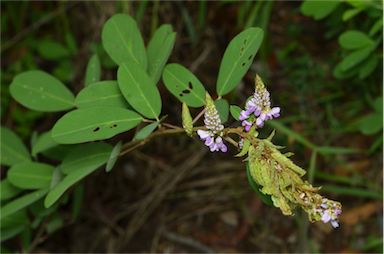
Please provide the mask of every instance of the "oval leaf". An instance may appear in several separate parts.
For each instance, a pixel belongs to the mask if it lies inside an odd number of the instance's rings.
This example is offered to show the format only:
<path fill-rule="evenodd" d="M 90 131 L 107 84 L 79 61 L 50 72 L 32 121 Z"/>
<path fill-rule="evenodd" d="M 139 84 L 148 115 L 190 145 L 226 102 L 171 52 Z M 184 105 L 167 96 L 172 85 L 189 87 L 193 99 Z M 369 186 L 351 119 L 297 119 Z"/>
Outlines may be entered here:
<path fill-rule="evenodd" d="M 142 140 L 144 139 L 152 133 L 157 127 L 160 123 L 161 122 L 155 122 L 146 126 L 137 132 L 134 137 L 134 140 Z"/>
<path fill-rule="evenodd" d="M 52 136 L 55 141 L 61 144 L 72 144 L 107 139 L 125 131 L 129 130 L 139 124 L 142 119 L 137 113 L 129 110 L 115 107 L 92 107 L 90 108 L 80 109 L 69 112 L 57 121 L 52 130 Z"/>
<path fill-rule="evenodd" d="M 349 30 L 351 31 L 347 31 L 340 35 L 339 40 L 339 42 L 340 46 L 346 49 L 356 49 L 375 43 L 364 33 L 359 31 L 353 30 Z"/>
<path fill-rule="evenodd" d="M 47 112 L 61 111 L 71 109 L 74 105 L 74 97 L 70 90 L 60 81 L 54 77 L 42 71 L 33 70 L 35 71 L 30 71 L 24 72 L 16 76 L 10 86 L 10 92 L 13 98 L 21 104 L 26 107 L 33 110 Z"/>
<path fill-rule="evenodd" d="M 2 165 L 12 166 L 18 163 L 23 162 L 30 161 L 30 156 L 28 151 L 26 147 L 22 142 L 20 138 L 13 132 L 7 128 L 3 127 L 1 127 L 1 139 L 0 160 Z"/>
<path fill-rule="evenodd" d="M 41 134 L 37 139 L 32 148 L 32 155 L 35 156 L 39 153 L 50 149 L 59 145 L 58 143 L 53 140 L 51 133 L 51 131 L 47 131 L 47 132 Z"/>
<path fill-rule="evenodd" d="M 87 176 L 96 170 L 99 166 L 88 166 L 90 167 L 77 168 L 79 169 L 73 171 L 69 174 L 63 178 L 63 180 L 54 187 L 48 194 L 44 201 L 44 206 L 47 208 L 54 204 L 65 192 L 68 189 L 73 185 Z"/>
<path fill-rule="evenodd" d="M 123 95 L 130 105 L 137 111 L 143 115 L 149 118 L 157 118 L 161 111 L 161 98 L 158 90 L 152 79 L 150 79 L 147 73 L 138 65 L 133 62 L 126 62 L 121 65 L 118 70 L 118 84 Z"/>
<path fill-rule="evenodd" d="M 112 146 L 105 143 L 100 142 L 98 143 L 92 143 L 80 145 L 69 153 L 64 159 L 60 167 L 61 172 L 65 174 L 69 174 L 77 170 L 82 168 L 93 167 L 97 168 L 106 163 L 107 162 L 112 150 Z"/>
<path fill-rule="evenodd" d="M 156 83 L 159 81 L 163 68 L 169 57 L 171 53 L 174 46 L 176 35 L 172 30 L 172 25 L 166 24 L 159 27 L 155 32 L 149 43 L 147 48 L 148 60 L 148 73 L 151 79 Z"/>
<path fill-rule="evenodd" d="M 44 40 L 39 40 L 37 44 L 37 49 L 41 57 L 48 60 L 59 60 L 66 57 L 70 56 L 70 52 L 66 47 L 59 43 L 50 39 L 42 39 Z"/>
<path fill-rule="evenodd" d="M 9 182 L 15 186 L 24 189 L 35 189 L 48 188 L 50 185 L 54 169 L 55 168 L 47 164 L 32 162 L 24 162 L 26 163 L 21 163 L 14 166 L 9 170 L 7 174 Z"/>
<path fill-rule="evenodd" d="M 101 72 L 100 62 L 97 54 L 94 54 L 90 59 L 87 66 L 85 78 L 85 86 L 87 86 L 100 80 Z"/>
<path fill-rule="evenodd" d="M 41 189 L 43 190 L 38 190 L 34 192 L 27 194 L 12 201 L 1 207 L 0 219 L 2 220 L 3 219 L 10 215 L 15 213 L 35 202 L 44 196 L 48 191 L 48 189 Z"/>
<path fill-rule="evenodd" d="M 372 46 L 365 47 L 354 51 L 350 54 L 345 57 L 340 63 L 341 69 L 342 71 L 346 71 L 354 67 L 358 64 L 360 63 L 368 57 L 372 52 L 375 48 L 373 44 Z"/>
<path fill-rule="evenodd" d="M 252 188 L 254 190 L 264 203 L 270 206 L 273 206 L 273 203 L 271 199 L 271 196 L 265 194 L 260 191 L 260 187 L 253 179 L 251 175 L 249 164 L 250 163 L 246 162 L 246 173 L 248 181 Z"/>
<path fill-rule="evenodd" d="M 240 113 L 242 110 L 241 108 L 235 105 L 231 105 L 230 108 L 230 112 L 233 118 L 237 120 L 239 120 L 240 114 Z"/>
<path fill-rule="evenodd" d="M 11 184 L 8 179 L 5 179 L 0 182 L 0 192 L 1 190 L 0 200 L 4 200 L 9 199 L 15 196 L 21 192 L 22 190 Z"/>
<path fill-rule="evenodd" d="M 305 1 L 304 1 L 300 8 L 301 12 L 305 15 L 308 16 L 312 16 L 315 20 L 319 20 L 324 18 L 327 16 L 336 9 L 336 7 L 343 1 L 319 1 L 307 0 Z"/>
<path fill-rule="evenodd" d="M 218 111 L 221 122 L 221 123 L 225 123 L 228 119 L 229 111 L 229 103 L 224 99 L 218 99 L 220 100 L 216 100 L 214 103 L 217 110 Z"/>
<path fill-rule="evenodd" d="M 103 81 L 94 83 L 90 86 L 85 88 L 80 91 L 75 100 L 75 105 L 80 108 L 92 107 L 99 106 L 106 106 L 126 108 L 130 108 L 129 104 L 125 100 L 118 86 L 117 81 Z"/>
<path fill-rule="evenodd" d="M 188 106 L 193 107 L 200 107 L 205 105 L 205 94 L 206 92 L 204 87 L 194 74 L 184 67 L 178 64 L 168 64 L 165 68 L 163 74 L 163 81 L 168 90 L 176 97 L 182 102 L 185 102 Z"/>
<path fill-rule="evenodd" d="M 249 68 L 252 63 L 255 56 L 262 42 L 264 33 L 262 29 L 254 27 L 252 27 L 245 30 L 232 39 L 227 48 L 222 59 L 219 72 L 218 77 L 216 88 L 218 95 L 222 96 L 232 91 L 237 85 L 241 80 Z"/>
<path fill-rule="evenodd" d="M 113 61 L 119 65 L 127 61 L 132 61 L 140 65 L 143 70 L 146 70 L 147 66 L 147 58 L 144 43 L 139 30 L 135 21 L 135 20 L 128 15 L 124 14 L 116 14 L 106 21 L 103 27 L 102 34 L 102 43 L 104 48 Z"/>
<path fill-rule="evenodd" d="M 111 153 L 110 154 L 106 167 L 106 172 L 110 172 L 113 168 L 117 160 L 122 148 L 122 141 L 119 141 L 114 147 Z"/>

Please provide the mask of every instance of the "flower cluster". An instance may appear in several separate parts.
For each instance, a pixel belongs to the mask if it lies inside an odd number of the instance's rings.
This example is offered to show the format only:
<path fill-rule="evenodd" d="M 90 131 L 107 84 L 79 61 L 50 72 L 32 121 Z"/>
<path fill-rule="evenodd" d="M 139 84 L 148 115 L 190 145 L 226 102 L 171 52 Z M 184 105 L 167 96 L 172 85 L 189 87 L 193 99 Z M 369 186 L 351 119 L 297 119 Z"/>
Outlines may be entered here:
<path fill-rule="evenodd" d="M 207 93 L 206 98 L 206 110 L 204 114 L 204 124 L 208 130 L 198 130 L 197 132 L 201 140 L 205 141 L 205 145 L 209 147 L 211 152 L 218 151 L 227 152 L 227 147 L 224 143 L 222 138 L 224 126 L 222 124 L 217 110 L 210 96 Z"/>
<path fill-rule="evenodd" d="M 246 104 L 245 109 L 241 111 L 239 119 L 247 132 L 249 131 L 254 124 L 258 127 L 262 127 L 265 121 L 275 118 L 280 117 L 280 107 L 275 107 L 271 108 L 270 97 L 270 93 L 266 89 L 260 77 L 256 74 L 255 83 L 256 83 L 255 92 L 252 98 L 249 99 Z"/>
<path fill-rule="evenodd" d="M 314 209 L 314 212 L 319 214 L 321 217 L 321 222 L 322 220 L 325 224 L 326 223 L 330 222 L 333 227 L 336 228 L 339 226 L 338 220 L 338 216 L 342 213 L 340 206 L 335 202 L 334 201 L 323 198 L 322 203 L 319 207 Z"/>

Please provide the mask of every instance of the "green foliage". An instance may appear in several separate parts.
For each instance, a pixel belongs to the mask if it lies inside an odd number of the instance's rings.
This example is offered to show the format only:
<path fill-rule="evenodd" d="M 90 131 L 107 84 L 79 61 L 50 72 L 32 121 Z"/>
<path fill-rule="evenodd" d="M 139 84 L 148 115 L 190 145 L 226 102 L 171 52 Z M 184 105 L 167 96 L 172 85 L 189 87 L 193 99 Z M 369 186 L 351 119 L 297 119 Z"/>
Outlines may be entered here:
<path fill-rule="evenodd" d="M 10 86 L 10 92 L 13 98 L 24 106 L 33 110 L 47 112 L 67 110 L 74 106 L 74 96 L 63 83 L 54 77 L 42 71 L 27 71 L 16 76 Z"/>
<path fill-rule="evenodd" d="M 122 141 L 119 141 L 113 148 L 108 159 L 106 167 L 106 172 L 110 172 L 113 168 L 120 154 L 121 150 L 123 146 L 122 145 Z"/>
<path fill-rule="evenodd" d="M 38 154 L 42 152 L 50 149 L 54 147 L 58 146 L 58 143 L 53 140 L 51 133 L 51 131 L 46 131 L 48 132 L 43 133 L 39 136 L 38 136 L 36 140 L 32 146 L 32 154 L 34 157 Z"/>
<path fill-rule="evenodd" d="M 230 108 L 230 112 L 232 116 L 235 120 L 239 120 L 240 114 L 240 113 L 242 110 L 239 106 L 233 105 L 231 105 Z"/>
<path fill-rule="evenodd" d="M 82 168 L 89 168 L 87 167 L 97 168 L 106 163 L 108 160 L 112 151 L 112 146 L 106 143 L 100 142 L 95 143 L 90 143 L 81 145 L 74 149 L 64 158 L 62 162 L 59 166 L 61 172 L 67 175 L 72 173 Z"/>
<path fill-rule="evenodd" d="M 7 128 L 3 127 L 1 127 L 1 157 L 0 155 L 1 165 L 13 166 L 21 162 L 25 162 L 30 160 L 30 157 L 29 152 L 18 136 L 13 132 Z"/>
<path fill-rule="evenodd" d="M 152 119 L 157 118 L 160 114 L 162 105 L 161 100 L 160 94 L 154 82 L 142 68 L 137 64 L 133 62 L 129 61 L 124 63 L 119 67 L 118 72 L 118 84 L 121 91 L 125 98 L 132 107 L 137 111 L 143 115 L 147 117 Z"/>
<path fill-rule="evenodd" d="M 306 0 L 301 6 L 301 12 L 305 15 L 313 17 L 315 20 L 319 20 L 324 18 L 334 11 L 341 2 L 342 1 L 324 1 Z"/>
<path fill-rule="evenodd" d="M 197 77 L 184 67 L 178 64 L 168 64 L 165 68 L 163 74 L 163 81 L 168 90 L 177 98 L 182 102 L 186 103 L 189 107 L 199 107 L 205 105 L 205 91 L 204 87 Z"/>
<path fill-rule="evenodd" d="M 125 62 L 130 61 L 134 62 L 138 65 L 145 71 L 147 67 L 147 57 L 145 49 L 143 40 L 140 32 L 134 19 L 128 15 L 124 14 L 114 14 L 104 25 L 102 31 L 102 41 L 104 48 L 109 55 L 116 64 L 120 65 Z"/>
<path fill-rule="evenodd" d="M 22 190 L 16 187 L 10 183 L 8 179 L 3 179 L 5 180 L 1 180 L 0 185 L 0 192 L 1 190 L 0 200 L 6 200 L 14 197 L 19 194 Z"/>
<path fill-rule="evenodd" d="M 166 63 L 173 49 L 176 37 L 176 33 L 172 29 L 172 25 L 166 24 L 159 27 L 155 32 L 149 43 L 147 48 L 148 62 L 148 73 L 152 80 L 156 83 L 160 80 L 161 74 Z"/>
<path fill-rule="evenodd" d="M 125 100 L 120 90 L 116 81 L 99 81 L 101 82 L 92 83 L 92 85 L 82 89 L 76 97 L 75 101 L 75 105 L 79 108 L 83 108 L 99 106 L 105 106 L 125 108 L 130 108 L 129 104 Z"/>
<path fill-rule="evenodd" d="M 87 86 L 96 82 L 100 81 L 101 71 L 100 61 L 97 54 L 94 54 L 90 59 L 87 66 L 86 70 L 85 79 L 85 86 Z"/>
<path fill-rule="evenodd" d="M 229 114 L 229 104 L 227 100 L 223 99 L 219 99 L 214 102 L 216 108 L 219 114 L 221 122 L 223 123 L 227 122 Z"/>
<path fill-rule="evenodd" d="M 222 59 L 219 71 L 218 78 L 216 86 L 217 93 L 221 96 L 226 94 L 232 91 L 237 85 L 248 70 L 260 46 L 263 39 L 264 33 L 260 28 L 251 27 L 245 30 L 232 39 L 227 48 Z"/>
<path fill-rule="evenodd" d="M 59 60 L 66 57 L 70 56 L 71 53 L 70 50 L 63 45 L 53 40 L 49 39 L 45 39 L 40 41 L 37 45 L 37 49 L 40 56 L 47 60 Z"/>
<path fill-rule="evenodd" d="M 42 163 L 30 162 L 20 163 L 15 165 L 11 167 L 7 174 L 9 182 L 15 186 L 21 189 L 38 189 L 47 188 L 50 186 L 54 169 L 55 168 L 50 165 Z"/>
<path fill-rule="evenodd" d="M 61 144 L 72 144 L 107 139 L 131 129 L 140 123 L 142 119 L 137 113 L 129 110 L 115 107 L 89 107 L 91 108 L 78 109 L 68 113 L 58 120 L 52 130 L 52 136 L 55 141 Z"/>
<path fill-rule="evenodd" d="M 339 43 L 342 48 L 352 50 L 357 49 L 368 46 L 368 45 L 372 45 L 375 43 L 374 42 L 369 36 L 362 32 L 354 30 L 349 30 L 342 33 L 339 37 Z"/>
<path fill-rule="evenodd" d="M 133 139 L 136 140 L 142 140 L 149 136 L 159 125 L 160 123 L 160 121 L 156 121 L 158 122 L 154 122 L 144 127 L 138 131 L 135 135 Z"/>

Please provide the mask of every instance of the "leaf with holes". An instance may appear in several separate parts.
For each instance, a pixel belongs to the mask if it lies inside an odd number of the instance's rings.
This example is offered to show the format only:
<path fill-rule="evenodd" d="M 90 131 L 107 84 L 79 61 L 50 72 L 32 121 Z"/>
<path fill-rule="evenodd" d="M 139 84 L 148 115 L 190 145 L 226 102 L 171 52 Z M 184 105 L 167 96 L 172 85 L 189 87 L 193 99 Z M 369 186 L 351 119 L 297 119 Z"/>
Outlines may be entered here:
<path fill-rule="evenodd" d="M 146 52 L 143 40 L 140 32 L 134 19 L 128 15 L 124 14 L 114 14 L 111 18 L 107 20 L 103 27 L 102 32 L 102 43 L 105 50 L 112 59 L 116 64 L 120 65 L 124 62 L 128 61 L 132 61 L 140 65 L 143 70 L 147 70 L 147 59 Z"/>
<path fill-rule="evenodd" d="M 168 64 L 165 68 L 163 74 L 163 81 L 168 90 L 176 97 L 182 102 L 185 102 L 188 106 L 193 107 L 200 107 L 205 105 L 205 94 L 206 92 L 204 87 L 194 74 L 184 67 L 178 64 Z"/>
<path fill-rule="evenodd" d="M 100 61 L 97 54 L 94 54 L 90 59 L 87 66 L 86 70 L 85 79 L 85 86 L 87 86 L 94 83 L 100 81 L 101 71 Z"/>
<path fill-rule="evenodd" d="M 227 100 L 223 99 L 219 99 L 214 102 L 216 108 L 219 114 L 221 122 L 224 123 L 228 120 L 229 110 L 229 105 Z"/>
<path fill-rule="evenodd" d="M 39 136 L 34 144 L 33 143 L 32 150 L 32 155 L 34 156 L 38 155 L 37 154 L 55 147 L 59 145 L 58 143 L 54 141 L 51 135 L 51 131 L 46 131 L 48 132 L 43 133 Z"/>
<path fill-rule="evenodd" d="M 23 162 L 30 161 L 30 156 L 28 151 L 26 147 L 18 136 L 14 132 L 7 128 L 1 126 L 1 136 L 0 140 L 1 144 L 0 155 L 0 160 L 2 165 L 12 166 L 18 163 Z"/>
<path fill-rule="evenodd" d="M 108 159 L 106 167 L 106 172 L 110 172 L 113 168 L 117 160 L 122 148 L 122 141 L 119 141 L 114 147 Z"/>
<path fill-rule="evenodd" d="M 24 162 L 26 163 L 21 163 L 11 167 L 7 174 L 9 182 L 15 186 L 22 189 L 35 189 L 48 188 L 50 185 L 54 168 L 50 165 L 42 163 L 32 162 Z"/>
<path fill-rule="evenodd" d="M 92 84 L 92 85 L 85 88 L 80 91 L 75 100 L 75 104 L 78 108 L 82 108 L 100 106 L 106 106 L 126 108 L 130 108 L 129 104 L 125 100 L 118 86 L 117 81 L 103 81 L 97 82 Z"/>
<path fill-rule="evenodd" d="M 89 107 L 91 108 L 79 109 L 70 112 L 66 114 L 57 121 L 52 130 L 52 136 L 55 141 L 61 144 L 72 144 L 107 139 L 112 137 L 120 133 L 130 130 L 141 122 L 142 118 L 141 116 L 134 112 L 129 110 L 115 107 Z"/>
<path fill-rule="evenodd" d="M 42 71 L 33 70 L 21 73 L 15 77 L 10 86 L 10 92 L 13 98 L 21 104 L 26 107 L 33 110 L 47 112 L 51 112 L 67 110 L 74 106 L 74 97 L 70 90 L 60 81 L 54 77 Z"/>
<path fill-rule="evenodd" d="M 8 179 L 3 179 L 5 180 L 1 180 L 0 185 L 0 192 L 1 190 L 0 200 L 4 200 L 12 198 L 20 193 L 22 190 L 11 184 Z"/>
<path fill-rule="evenodd" d="M 21 210 L 42 198 L 48 191 L 48 189 L 41 189 L 43 190 L 38 190 L 27 194 L 16 199 L 8 203 L 0 208 L 1 212 L 0 213 L 0 218 L 1 220 Z"/>
<path fill-rule="evenodd" d="M 161 107 L 162 107 L 160 94 L 154 82 L 142 68 L 138 65 L 133 62 L 128 62 L 121 64 L 117 72 L 118 80 L 118 84 L 123 95 L 130 105 L 137 111 L 143 115 L 149 118 L 157 118 L 161 111 Z"/>
<path fill-rule="evenodd" d="M 164 66 L 168 59 L 171 53 L 175 43 L 176 33 L 172 31 L 172 25 L 166 24 L 159 27 L 155 32 L 149 43 L 147 48 L 148 60 L 148 74 L 154 81 L 156 83 L 158 82 L 161 76 Z"/>
<path fill-rule="evenodd" d="M 82 168 L 93 167 L 97 168 L 106 163 L 107 162 L 112 150 L 112 146 L 106 143 L 100 142 L 96 143 L 92 143 L 80 145 L 68 154 L 64 159 L 60 167 L 61 172 L 65 174 L 69 174 L 77 170 Z"/>
<path fill-rule="evenodd" d="M 237 85 L 248 70 L 251 65 L 256 54 L 262 42 L 264 33 L 262 29 L 254 27 L 252 27 L 245 30 L 232 39 L 225 51 L 223 58 L 221 62 L 216 88 L 218 95 L 222 96 L 232 91 Z"/>
<path fill-rule="evenodd" d="M 233 105 L 231 105 L 230 108 L 230 112 L 233 118 L 237 120 L 239 120 L 240 114 L 240 113 L 242 110 L 239 106 Z"/>

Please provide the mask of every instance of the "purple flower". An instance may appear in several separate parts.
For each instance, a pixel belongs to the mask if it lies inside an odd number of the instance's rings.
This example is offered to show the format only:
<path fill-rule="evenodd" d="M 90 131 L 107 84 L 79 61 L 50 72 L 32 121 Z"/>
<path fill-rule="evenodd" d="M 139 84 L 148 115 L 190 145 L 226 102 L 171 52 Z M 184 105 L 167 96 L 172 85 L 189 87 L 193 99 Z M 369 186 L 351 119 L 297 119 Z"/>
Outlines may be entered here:
<path fill-rule="evenodd" d="M 252 98 L 251 98 L 246 102 L 245 109 L 241 111 L 239 119 L 241 121 L 243 121 L 242 124 L 247 132 L 250 130 L 252 125 L 257 125 L 255 126 L 259 128 L 263 127 L 265 121 L 275 118 L 280 117 L 280 107 L 275 107 L 271 108 L 270 97 L 270 93 L 266 89 L 262 81 L 259 76 L 256 76 L 256 84 L 255 91 Z"/>
<path fill-rule="evenodd" d="M 321 203 L 319 207 L 314 210 L 320 214 L 322 222 L 326 223 L 330 222 L 332 226 L 332 227 L 336 228 L 339 227 L 338 218 L 342 211 L 341 210 L 340 206 L 338 206 L 336 202 L 324 198 Z"/>

